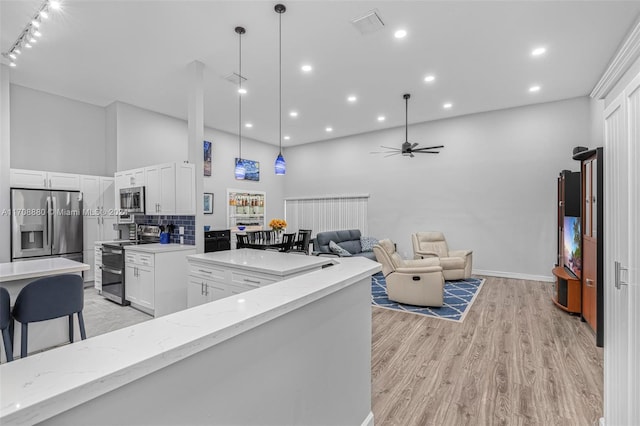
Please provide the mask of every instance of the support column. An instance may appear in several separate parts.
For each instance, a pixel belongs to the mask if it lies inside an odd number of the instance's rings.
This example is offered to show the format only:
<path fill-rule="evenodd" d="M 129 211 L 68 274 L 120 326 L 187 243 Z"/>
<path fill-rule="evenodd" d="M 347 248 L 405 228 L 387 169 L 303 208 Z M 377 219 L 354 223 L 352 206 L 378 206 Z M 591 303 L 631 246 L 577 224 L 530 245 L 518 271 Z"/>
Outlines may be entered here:
<path fill-rule="evenodd" d="M 204 161 L 203 149 L 204 133 L 204 86 L 203 77 L 204 63 L 197 61 L 193 61 L 188 66 L 189 83 L 188 96 L 188 158 L 189 162 L 195 164 L 195 186 L 196 202 L 195 233 L 196 253 L 204 253 L 204 233 L 203 229 L 204 219 L 203 209 Z"/>
<path fill-rule="evenodd" d="M 10 119 L 10 71 L 8 66 L 0 63 L 0 228 L 3 238 L 0 238 L 0 263 L 10 262 L 10 239 L 9 235 L 10 223 Z"/>

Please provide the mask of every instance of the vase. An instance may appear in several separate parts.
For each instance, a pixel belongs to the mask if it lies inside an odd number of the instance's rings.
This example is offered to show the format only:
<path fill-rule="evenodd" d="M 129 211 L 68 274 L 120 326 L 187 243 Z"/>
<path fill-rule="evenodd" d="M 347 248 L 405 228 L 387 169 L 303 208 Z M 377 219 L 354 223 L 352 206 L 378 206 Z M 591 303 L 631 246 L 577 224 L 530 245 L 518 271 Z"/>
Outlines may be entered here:
<path fill-rule="evenodd" d="M 282 242 L 282 238 L 283 230 L 281 229 L 274 229 L 275 233 L 275 235 L 276 243 L 280 243 Z"/>

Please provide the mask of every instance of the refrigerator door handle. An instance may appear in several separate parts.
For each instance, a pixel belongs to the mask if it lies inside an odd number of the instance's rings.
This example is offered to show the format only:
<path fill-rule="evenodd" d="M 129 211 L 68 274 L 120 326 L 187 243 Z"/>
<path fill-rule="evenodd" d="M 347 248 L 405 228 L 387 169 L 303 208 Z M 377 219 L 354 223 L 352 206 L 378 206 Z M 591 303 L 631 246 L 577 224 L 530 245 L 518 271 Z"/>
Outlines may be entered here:
<path fill-rule="evenodd" d="M 55 248 L 54 232 L 53 223 L 53 217 L 55 216 L 57 209 L 56 197 L 52 197 L 52 212 L 50 216 L 51 225 L 50 229 L 52 229 L 50 233 L 52 253 Z"/>
<path fill-rule="evenodd" d="M 46 225 L 46 232 L 44 233 L 46 240 L 44 244 L 44 245 L 48 247 L 52 243 L 51 234 L 52 230 L 51 197 L 47 195 L 46 200 L 46 217 L 45 221 Z"/>

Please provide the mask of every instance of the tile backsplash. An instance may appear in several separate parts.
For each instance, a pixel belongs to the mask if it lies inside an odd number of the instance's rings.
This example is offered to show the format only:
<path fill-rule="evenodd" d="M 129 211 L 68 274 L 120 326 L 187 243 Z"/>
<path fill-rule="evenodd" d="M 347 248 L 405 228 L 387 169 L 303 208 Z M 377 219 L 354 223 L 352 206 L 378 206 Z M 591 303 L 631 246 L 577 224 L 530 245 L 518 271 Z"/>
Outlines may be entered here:
<path fill-rule="evenodd" d="M 183 216 L 161 215 L 135 215 L 135 221 L 136 225 L 162 225 L 166 227 L 167 225 L 171 224 L 175 225 L 175 231 L 170 236 L 170 243 L 180 243 L 179 227 L 184 226 L 184 244 L 191 245 L 195 245 L 195 216 Z"/>

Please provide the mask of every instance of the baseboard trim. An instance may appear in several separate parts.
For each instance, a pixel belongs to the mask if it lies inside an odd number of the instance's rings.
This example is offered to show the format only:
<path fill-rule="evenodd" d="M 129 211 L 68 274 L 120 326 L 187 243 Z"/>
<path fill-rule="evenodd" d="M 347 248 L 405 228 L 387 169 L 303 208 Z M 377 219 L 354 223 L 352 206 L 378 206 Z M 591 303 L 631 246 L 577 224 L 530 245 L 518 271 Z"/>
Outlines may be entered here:
<path fill-rule="evenodd" d="M 475 270 L 475 269 L 471 272 L 475 275 L 482 275 L 498 277 L 528 280 L 547 282 L 554 282 L 555 280 L 553 276 L 546 276 L 525 274 L 512 272 L 495 271 L 483 270 Z"/>
<path fill-rule="evenodd" d="M 361 426 L 374 426 L 374 416 L 372 412 L 370 411 L 368 415 L 365 419 L 361 424 Z"/>

